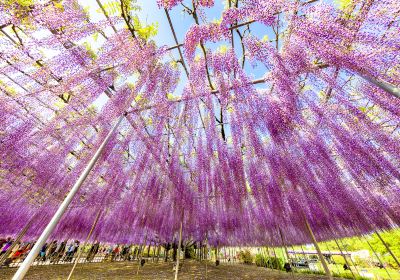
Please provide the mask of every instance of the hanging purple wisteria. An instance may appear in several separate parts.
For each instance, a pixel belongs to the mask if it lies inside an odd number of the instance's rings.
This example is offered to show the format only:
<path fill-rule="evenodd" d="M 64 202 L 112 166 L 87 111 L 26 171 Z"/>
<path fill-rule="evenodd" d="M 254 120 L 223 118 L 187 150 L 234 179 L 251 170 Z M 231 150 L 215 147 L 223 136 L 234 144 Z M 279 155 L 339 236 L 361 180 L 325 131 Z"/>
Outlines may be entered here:
<path fill-rule="evenodd" d="M 122 114 L 126 115 L 51 237 L 59 239 L 70 238 L 85 239 L 97 214 L 100 218 L 91 238 L 106 242 L 142 242 L 145 236 L 154 240 L 170 241 L 176 238 L 182 219 L 184 239 L 207 240 L 211 244 L 281 245 L 280 229 L 289 245 L 311 242 L 304 221 L 309 223 L 318 241 L 344 237 L 400 225 L 400 91 L 400 31 L 399 20 L 400 1 L 354 0 L 342 10 L 325 1 L 274 1 L 246 0 L 226 8 L 219 22 L 204 22 L 204 11 L 214 5 L 214 1 L 193 1 L 194 25 L 186 32 L 180 63 L 169 61 L 171 49 L 140 36 L 122 17 L 108 15 L 94 24 L 77 0 L 65 0 L 60 3 L 52 1 L 25 6 L 17 2 L 0 4 L 0 127 L 0 234 L 16 235 L 29 223 L 25 238 L 34 239 L 39 236 L 113 125 Z M 252 23 L 277 32 L 276 40 L 261 38 L 240 30 L 249 29 Z M 96 52 L 78 42 L 91 36 L 101 37 L 104 42 Z M 262 66 L 265 71 L 260 78 L 246 74 L 244 63 Z M 157 0 L 159 7 L 165 10 L 178 9 L 183 1 Z M 240 31 L 240 46 L 233 44 L 235 29 Z M 188 78 L 184 87 L 177 87 L 185 71 Z M 228 42 L 223 48 L 210 48 L 211 43 Z M 115 31 L 110 35 L 102 31 L 110 27 Z M 45 56 L 43 48 L 54 54 Z"/>

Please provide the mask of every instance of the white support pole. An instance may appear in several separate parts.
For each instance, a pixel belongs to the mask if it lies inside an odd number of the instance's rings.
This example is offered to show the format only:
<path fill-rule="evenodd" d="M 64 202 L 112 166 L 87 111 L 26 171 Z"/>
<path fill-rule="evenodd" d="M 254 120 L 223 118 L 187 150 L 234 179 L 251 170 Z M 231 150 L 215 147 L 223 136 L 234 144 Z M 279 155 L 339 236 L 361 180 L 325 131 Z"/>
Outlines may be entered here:
<path fill-rule="evenodd" d="M 180 228 L 179 237 L 178 246 L 177 259 L 175 271 L 175 278 L 173 279 L 178 280 L 179 263 L 180 259 L 180 255 L 182 240 L 182 235 L 183 221 L 181 221 Z"/>
<path fill-rule="evenodd" d="M 91 160 L 82 173 L 64 200 L 43 232 L 26 258 L 13 277 L 12 280 L 22 280 L 37 256 L 43 246 L 48 238 L 55 228 L 61 218 L 67 209 L 72 200 L 79 189 L 87 177 L 102 153 L 105 147 L 108 143 L 114 133 L 124 118 L 125 114 L 124 114 L 119 117 L 117 122 L 111 130 L 103 141 Z"/>
<path fill-rule="evenodd" d="M 360 76 L 369 82 L 375 85 L 385 91 L 389 93 L 398 98 L 400 98 L 400 88 L 396 87 L 389 83 L 383 81 L 379 81 L 374 78 L 372 78 L 359 74 Z"/>
<path fill-rule="evenodd" d="M 329 280 L 331 280 L 333 279 L 327 264 L 324 257 L 323 256 L 318 244 L 311 228 L 306 218 L 305 221 L 305 223 L 311 239 L 312 239 L 312 243 L 313 242 L 316 249 L 319 257 L 321 261 L 322 265 Z"/>

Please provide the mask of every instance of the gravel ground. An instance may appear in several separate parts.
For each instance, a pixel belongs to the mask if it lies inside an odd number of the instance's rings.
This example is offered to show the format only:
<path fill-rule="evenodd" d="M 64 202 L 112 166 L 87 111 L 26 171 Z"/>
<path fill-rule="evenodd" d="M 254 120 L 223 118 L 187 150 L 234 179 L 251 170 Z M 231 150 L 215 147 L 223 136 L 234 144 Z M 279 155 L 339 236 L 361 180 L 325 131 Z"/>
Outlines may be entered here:
<path fill-rule="evenodd" d="M 144 267 L 141 267 L 137 275 L 138 266 L 137 262 L 103 262 L 99 263 L 78 264 L 73 275 L 72 279 L 140 279 L 142 280 L 147 279 L 151 280 L 162 279 L 173 279 L 174 275 L 172 263 L 146 263 Z M 223 263 L 217 267 L 210 263 L 207 266 L 207 279 L 214 279 L 218 280 L 227 279 L 257 279 L 280 280 L 312 280 L 327 279 L 326 277 L 317 275 L 293 274 L 271 270 L 254 266 L 238 264 L 230 265 Z M 71 263 L 70 264 L 56 265 L 35 266 L 31 268 L 25 278 L 27 280 L 31 279 L 34 280 L 66 279 L 72 267 Z M 197 279 L 206 279 L 205 271 L 206 267 L 205 263 L 201 263 L 196 261 L 186 260 L 183 265 L 178 278 L 190 280 Z M 17 268 L 0 268 L 0 279 L 11 279 Z"/>

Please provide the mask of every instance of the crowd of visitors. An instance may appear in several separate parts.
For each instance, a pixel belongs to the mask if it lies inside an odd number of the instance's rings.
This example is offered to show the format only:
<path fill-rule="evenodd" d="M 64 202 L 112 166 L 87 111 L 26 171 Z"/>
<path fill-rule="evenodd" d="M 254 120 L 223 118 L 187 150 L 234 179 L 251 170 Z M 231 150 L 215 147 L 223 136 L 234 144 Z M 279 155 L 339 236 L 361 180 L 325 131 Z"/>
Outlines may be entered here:
<path fill-rule="evenodd" d="M 37 262 L 47 263 L 64 263 L 73 262 L 77 256 L 78 249 L 81 249 L 85 254 L 81 256 L 86 262 L 93 262 L 97 256 L 99 261 L 104 260 L 117 261 L 122 260 L 127 261 L 136 259 L 140 257 L 139 252 L 142 250 L 137 245 L 127 244 L 122 245 L 118 244 L 114 245 L 105 244 L 101 244 L 96 240 L 94 243 L 88 244 L 83 248 L 78 240 L 65 240 L 61 242 L 55 240 L 49 243 L 45 243 L 41 249 L 39 254 L 36 259 Z M 2 266 L 8 266 L 13 263 L 18 262 L 22 262 L 35 244 L 34 242 L 25 242 L 15 241 L 9 237 L 6 239 L 0 239 L 0 261 Z"/>

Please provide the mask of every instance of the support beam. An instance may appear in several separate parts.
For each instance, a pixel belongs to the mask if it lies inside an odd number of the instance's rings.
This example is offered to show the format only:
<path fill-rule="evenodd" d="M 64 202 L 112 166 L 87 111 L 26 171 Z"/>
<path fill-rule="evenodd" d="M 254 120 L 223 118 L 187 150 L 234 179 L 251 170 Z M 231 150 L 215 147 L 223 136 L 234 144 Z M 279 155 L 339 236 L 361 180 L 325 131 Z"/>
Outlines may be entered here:
<path fill-rule="evenodd" d="M 351 254 L 348 253 L 345 249 L 345 244 L 342 242 L 344 241 L 339 239 L 339 244 L 340 242 L 344 251 L 345 255 L 350 255 L 349 260 L 350 260 L 350 261 L 353 266 L 356 273 L 361 276 L 359 272 L 355 263 L 351 257 Z"/>
<path fill-rule="evenodd" d="M 142 252 L 144 251 L 146 245 L 147 239 L 147 231 L 144 237 L 144 240 L 142 244 L 139 248 L 138 255 L 138 266 L 136 274 L 137 276 L 139 273 L 140 268 L 143 254 Z"/>
<path fill-rule="evenodd" d="M 126 114 L 125 112 L 124 114 L 120 116 L 118 120 L 114 126 L 103 141 L 91 160 L 83 171 L 78 179 L 64 200 L 43 232 L 26 258 L 13 277 L 12 280 L 22 280 L 42 248 L 48 238 L 55 228 L 70 204 L 76 194 L 86 179 L 101 155 L 104 149 L 119 126 L 123 119 Z"/>
<path fill-rule="evenodd" d="M 319 257 L 321 261 L 322 265 L 329 280 L 331 280 L 333 279 L 330 271 L 324 257 L 323 256 L 318 244 L 311 228 L 306 218 L 305 220 L 305 224 L 307 229 L 309 233 L 309 235 L 317 251 Z"/>
<path fill-rule="evenodd" d="M 89 233 L 85 241 L 75 260 L 74 265 L 71 270 L 67 279 L 68 280 L 70 280 L 76 267 L 83 252 L 97 224 L 101 214 L 102 210 L 101 207 L 97 214 L 94 221 Z"/>
<path fill-rule="evenodd" d="M 282 232 L 280 228 L 278 228 L 279 233 L 281 238 L 282 245 L 284 248 L 285 253 L 286 255 L 287 261 L 288 263 L 292 262 L 290 260 L 289 253 L 287 249 L 286 244 L 285 244 Z"/>
<path fill-rule="evenodd" d="M 358 75 L 367 81 L 373 84 L 383 90 L 398 98 L 400 98 L 400 88 L 396 87 L 388 82 L 380 81 L 374 78 L 365 76 L 361 74 L 357 73 Z"/>
<path fill-rule="evenodd" d="M 338 243 L 336 239 L 334 239 L 335 242 L 340 251 L 343 258 L 344 258 L 345 262 L 347 265 L 352 275 L 354 280 L 356 279 L 354 272 L 353 272 L 349 263 L 346 257 Z"/>
<path fill-rule="evenodd" d="M 399 267 L 400 267 L 400 263 L 396 256 L 394 254 L 391 250 L 387 244 L 383 239 L 377 230 L 376 232 L 375 230 L 375 234 L 376 233 L 378 237 L 384 245 L 389 253 L 390 253 L 393 258 Z"/>
<path fill-rule="evenodd" d="M 177 280 L 178 280 L 178 274 L 179 268 L 180 256 L 182 240 L 182 235 L 183 221 L 181 221 L 179 234 L 178 249 L 177 256 L 177 260 L 175 270 L 175 275 L 174 279 Z"/>
<path fill-rule="evenodd" d="M 21 240 L 29 229 L 32 223 L 36 217 L 39 210 L 24 227 L 18 235 L 12 244 L 3 255 L 0 259 L 0 264 L 1 264 L 7 259 L 11 252 L 15 247 Z"/>
<path fill-rule="evenodd" d="M 387 274 L 389 277 L 389 279 L 393 279 L 392 278 L 386 267 L 384 265 L 382 261 L 370 243 L 366 237 L 364 236 L 365 241 L 366 241 L 370 248 L 373 252 L 376 257 L 381 265 L 385 270 Z M 360 239 L 361 241 L 361 238 Z"/>

